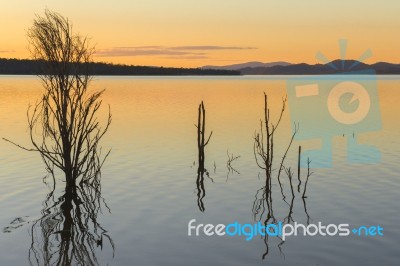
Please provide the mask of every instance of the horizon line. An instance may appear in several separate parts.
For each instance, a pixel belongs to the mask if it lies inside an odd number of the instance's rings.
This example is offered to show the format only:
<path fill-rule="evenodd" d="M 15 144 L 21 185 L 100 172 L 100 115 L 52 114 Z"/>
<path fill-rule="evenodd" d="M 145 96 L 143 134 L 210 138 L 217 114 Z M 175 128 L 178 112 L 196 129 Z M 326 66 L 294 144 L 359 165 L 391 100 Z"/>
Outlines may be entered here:
<path fill-rule="evenodd" d="M 160 65 L 145 65 L 120 63 L 101 61 L 94 60 L 90 63 L 111 64 L 111 65 L 124 66 L 142 67 L 165 68 L 182 68 L 191 69 L 207 67 L 209 66 L 214 67 L 224 67 L 237 65 L 251 63 L 261 63 L 265 64 L 278 63 L 286 63 L 290 65 L 297 65 L 301 64 L 312 65 L 328 65 L 333 62 L 344 61 L 342 62 L 351 61 L 355 61 L 367 65 L 371 65 L 379 63 L 385 63 L 397 65 L 400 65 L 400 61 L 399 63 L 384 61 L 376 61 L 373 63 L 367 63 L 360 61 L 356 59 L 347 59 L 343 60 L 338 58 L 330 61 L 326 63 L 318 62 L 314 64 L 311 63 L 301 62 L 294 63 L 282 60 L 274 61 L 269 61 L 265 62 L 261 61 L 244 61 L 237 63 L 230 64 L 224 65 L 214 65 L 208 64 L 195 67 L 172 66 Z M 38 61 L 37 59 L 27 58 L 12 58 L 0 57 L 0 60 L 21 60 Z"/>

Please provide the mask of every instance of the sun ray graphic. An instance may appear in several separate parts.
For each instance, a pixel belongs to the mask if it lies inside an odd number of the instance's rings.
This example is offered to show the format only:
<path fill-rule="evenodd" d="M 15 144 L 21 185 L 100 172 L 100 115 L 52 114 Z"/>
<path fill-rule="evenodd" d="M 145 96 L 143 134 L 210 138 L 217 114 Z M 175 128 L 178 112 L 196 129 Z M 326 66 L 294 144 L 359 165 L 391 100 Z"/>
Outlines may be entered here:
<path fill-rule="evenodd" d="M 347 53 L 348 41 L 347 39 L 339 39 L 338 41 L 340 53 L 341 65 L 341 69 L 344 70 L 346 69 L 346 65 L 345 67 Z M 372 57 L 372 53 L 371 49 L 368 48 L 367 50 L 363 52 L 347 70 L 351 70 L 359 64 L 365 62 L 368 58 Z M 330 67 L 335 70 L 339 69 L 327 56 L 320 51 L 318 51 L 315 56 L 318 61 L 329 66 Z"/>

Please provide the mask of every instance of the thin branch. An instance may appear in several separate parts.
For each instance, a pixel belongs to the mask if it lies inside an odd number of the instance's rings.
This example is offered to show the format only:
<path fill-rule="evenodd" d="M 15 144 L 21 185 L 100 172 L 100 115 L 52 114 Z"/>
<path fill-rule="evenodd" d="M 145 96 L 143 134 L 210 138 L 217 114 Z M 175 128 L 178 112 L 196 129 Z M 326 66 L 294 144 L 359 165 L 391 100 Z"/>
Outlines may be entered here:
<path fill-rule="evenodd" d="M 313 173 L 314 172 L 310 172 L 310 167 L 311 161 L 308 157 L 307 164 L 307 177 L 305 183 L 303 192 L 302 197 L 302 198 L 306 198 L 308 196 L 305 196 L 308 182 L 309 178 Z"/>

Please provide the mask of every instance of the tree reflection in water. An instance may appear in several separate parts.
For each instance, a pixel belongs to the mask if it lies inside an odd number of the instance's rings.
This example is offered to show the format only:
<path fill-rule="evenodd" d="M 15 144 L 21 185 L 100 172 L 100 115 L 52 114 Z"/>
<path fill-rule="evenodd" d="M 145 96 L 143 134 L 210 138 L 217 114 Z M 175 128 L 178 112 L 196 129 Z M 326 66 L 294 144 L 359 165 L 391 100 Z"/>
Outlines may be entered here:
<path fill-rule="evenodd" d="M 96 255 L 104 247 L 111 248 L 113 257 L 115 249 L 114 243 L 106 229 L 102 227 L 98 221 L 98 214 L 102 212 L 102 208 L 110 210 L 101 195 L 101 187 L 99 177 L 96 182 L 89 183 L 76 186 L 66 186 L 62 195 L 56 199 L 55 194 L 55 186 L 47 196 L 43 203 L 43 207 L 40 218 L 34 221 L 31 227 L 31 245 L 29 251 L 29 260 L 31 265 L 100 265 Z"/>

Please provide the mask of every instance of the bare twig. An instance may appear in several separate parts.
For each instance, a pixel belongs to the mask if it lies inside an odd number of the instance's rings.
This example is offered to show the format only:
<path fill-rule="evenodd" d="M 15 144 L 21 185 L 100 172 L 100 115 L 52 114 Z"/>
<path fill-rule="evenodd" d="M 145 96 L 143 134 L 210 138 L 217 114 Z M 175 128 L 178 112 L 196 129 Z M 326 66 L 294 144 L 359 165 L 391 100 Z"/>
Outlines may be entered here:
<path fill-rule="evenodd" d="M 302 198 L 306 198 L 308 196 L 305 196 L 308 182 L 309 178 L 313 173 L 314 172 L 310 172 L 310 167 L 311 161 L 308 157 L 307 164 L 307 175 L 304 187 Z"/>

